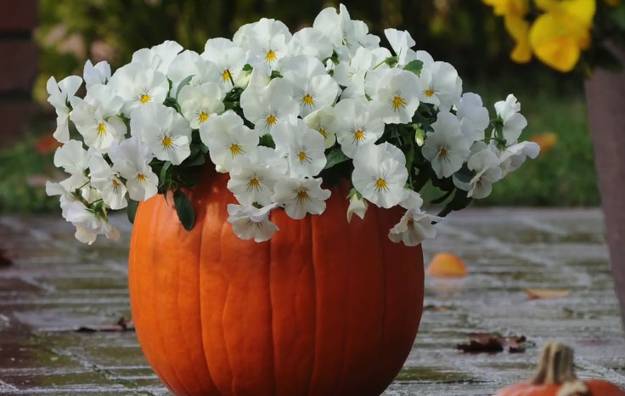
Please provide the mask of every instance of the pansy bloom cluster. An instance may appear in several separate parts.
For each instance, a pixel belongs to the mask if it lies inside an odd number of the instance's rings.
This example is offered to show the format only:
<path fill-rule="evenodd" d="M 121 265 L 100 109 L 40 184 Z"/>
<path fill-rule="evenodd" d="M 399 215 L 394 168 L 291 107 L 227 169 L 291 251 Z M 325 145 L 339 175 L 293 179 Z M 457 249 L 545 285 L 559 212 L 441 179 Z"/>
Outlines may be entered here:
<path fill-rule="evenodd" d="M 517 141 L 527 123 L 513 94 L 495 104 L 493 118 L 477 94 L 462 92 L 462 81 L 452 64 L 434 60 L 427 52 L 413 49 L 415 42 L 408 32 L 388 29 L 384 32 L 391 49 L 380 46 L 380 38 L 368 32 L 366 23 L 351 19 L 345 7 L 322 9 L 312 25 L 292 34 L 283 22 L 267 18 L 241 27 L 231 40 L 222 38 L 209 39 L 202 54 L 184 49 L 172 40 L 134 53 L 131 62 L 112 72 L 108 63 L 85 63 L 83 76 L 70 76 L 58 82 L 52 77 L 48 82 L 49 101 L 58 113 L 55 137 L 63 144 L 55 153 L 54 164 L 70 175 L 64 180 L 46 185 L 48 194 L 59 195 L 63 217 L 75 225 L 78 240 L 91 244 L 101 233 L 112 239 L 119 233 L 108 223 L 108 213 L 126 208 L 131 219 L 138 203 L 160 193 L 171 193 L 181 222 L 188 229 L 193 228 L 195 215 L 185 191 L 198 183 L 204 166 L 229 175 L 227 186 L 238 202 L 227 207 L 233 230 L 240 238 L 266 242 L 278 229 L 271 221 L 272 210 L 284 210 L 293 220 L 323 213 L 334 182 L 351 182 L 347 218 L 366 216 L 368 204 L 387 209 L 398 205 L 405 209 L 402 219 L 389 232 L 390 240 L 412 246 L 435 234 L 434 223 L 449 212 L 466 207 L 471 200 L 489 196 L 493 184 L 539 153 L 536 143 Z M 436 216 L 425 212 L 419 191 L 428 184 L 443 191 L 433 202 L 444 206 Z"/>

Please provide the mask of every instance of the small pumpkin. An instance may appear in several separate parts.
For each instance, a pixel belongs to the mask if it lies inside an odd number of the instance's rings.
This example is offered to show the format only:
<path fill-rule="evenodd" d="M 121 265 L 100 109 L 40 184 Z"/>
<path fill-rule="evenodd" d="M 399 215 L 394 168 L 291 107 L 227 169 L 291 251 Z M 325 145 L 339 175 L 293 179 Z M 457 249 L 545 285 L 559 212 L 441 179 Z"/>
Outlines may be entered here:
<path fill-rule="evenodd" d="M 281 209 L 272 212 L 272 220 L 280 229 L 269 242 L 258 243 L 237 238 L 227 220 L 226 206 L 235 200 L 226 187 L 227 175 L 209 174 L 188 194 L 197 213 L 196 226 L 189 232 L 179 223 L 173 203 L 160 195 L 140 204 L 136 217 L 131 241 L 129 279 L 132 312 L 138 338 L 147 359 L 161 379 L 177 395 L 206 396 L 278 396 L 379 395 L 398 373 L 412 347 L 422 312 L 423 292 L 423 265 L 421 248 L 392 243 L 386 233 L 399 219 L 401 212 L 370 207 L 364 220 L 355 218 L 348 224 L 345 214 L 348 206 L 347 187 L 335 187 L 323 215 L 293 221 Z"/>
<path fill-rule="evenodd" d="M 597 379 L 583 380 L 578 379 L 574 370 L 574 353 L 571 348 L 557 342 L 550 342 L 544 347 L 537 371 L 533 378 L 528 382 L 516 384 L 505 388 L 499 391 L 495 396 L 625 396 L 625 392 L 615 385 L 609 382 Z"/>

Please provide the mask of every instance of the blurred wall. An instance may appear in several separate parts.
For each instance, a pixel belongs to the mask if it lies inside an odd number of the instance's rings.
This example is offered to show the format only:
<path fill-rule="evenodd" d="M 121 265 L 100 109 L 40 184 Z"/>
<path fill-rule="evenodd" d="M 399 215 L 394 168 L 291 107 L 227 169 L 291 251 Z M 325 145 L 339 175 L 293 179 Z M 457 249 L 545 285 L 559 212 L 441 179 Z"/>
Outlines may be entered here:
<path fill-rule="evenodd" d="M 37 50 L 32 33 L 37 21 L 37 0 L 0 0 L 0 121 L 0 147 L 7 147 L 26 127 L 34 109 L 30 93 L 37 74 Z"/>

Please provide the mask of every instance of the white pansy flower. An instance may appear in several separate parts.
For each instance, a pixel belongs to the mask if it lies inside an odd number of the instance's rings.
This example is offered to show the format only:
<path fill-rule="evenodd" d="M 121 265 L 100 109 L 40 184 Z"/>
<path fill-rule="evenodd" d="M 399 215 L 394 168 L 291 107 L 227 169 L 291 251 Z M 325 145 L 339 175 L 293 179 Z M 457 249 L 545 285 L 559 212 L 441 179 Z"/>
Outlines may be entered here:
<path fill-rule="evenodd" d="M 229 171 L 230 178 L 227 184 L 228 189 L 232 192 L 241 204 L 250 205 L 254 204 L 267 205 L 272 202 L 273 188 L 276 181 L 282 174 L 275 168 L 272 165 L 282 160 L 275 150 L 265 147 L 258 147 L 251 159 L 246 159 Z"/>
<path fill-rule="evenodd" d="M 357 153 L 359 149 L 365 146 L 374 144 L 382 135 L 384 131 L 384 124 L 380 118 L 373 112 L 372 105 L 364 99 L 344 99 L 337 104 L 334 109 L 335 117 L 334 129 L 342 150 L 348 157 L 353 158 Z"/>
<path fill-rule="evenodd" d="M 361 148 L 354 158 L 354 170 L 352 176 L 352 182 L 357 191 L 370 202 L 380 207 L 387 208 L 393 207 L 405 199 L 406 192 L 404 188 L 408 177 L 408 173 L 405 165 L 406 161 L 404 154 L 400 149 L 387 142 L 377 145 L 368 145 Z"/>
<path fill-rule="evenodd" d="M 165 75 L 160 72 L 145 68 L 141 64 L 131 63 L 117 69 L 111 78 L 109 84 L 124 101 L 124 113 L 130 117 L 132 111 L 145 105 L 155 103 L 160 104 L 164 102 L 168 94 L 169 88 L 169 83 Z"/>
<path fill-rule="evenodd" d="M 363 47 L 359 47 L 353 56 L 335 66 L 333 77 L 340 85 L 346 87 L 341 94 L 341 98 L 361 98 L 365 97 L 365 75 L 376 66 L 376 70 L 388 69 L 388 65 L 382 62 L 392 54 L 385 48 L 368 49 Z"/>
<path fill-rule="evenodd" d="M 455 68 L 450 64 L 446 62 L 436 61 L 431 64 L 424 66 L 418 79 L 418 94 L 421 102 L 431 104 L 445 110 L 449 109 L 457 103 L 462 92 L 462 82 Z"/>
<path fill-rule="evenodd" d="M 467 168 L 475 173 L 474 177 L 470 180 L 468 192 L 467 196 L 476 199 L 483 199 L 490 195 L 492 191 L 492 185 L 503 177 L 503 173 L 500 167 L 500 160 L 490 147 L 486 147 L 472 155 L 467 162 Z"/>
<path fill-rule="evenodd" d="M 367 201 L 358 194 L 352 194 L 349 200 L 349 204 L 346 215 L 347 217 L 347 222 L 350 223 L 352 218 L 354 214 L 361 219 L 365 220 L 364 219 L 368 206 Z"/>
<path fill-rule="evenodd" d="M 317 109 L 334 104 L 339 92 L 339 87 L 332 77 L 327 74 L 323 65 L 318 59 L 310 56 L 301 55 L 299 56 L 285 58 L 279 63 L 280 71 L 285 79 L 291 83 L 293 88 L 293 97 L 299 104 L 300 110 L 300 114 L 303 118 L 308 114 Z"/>
<path fill-rule="evenodd" d="M 422 150 L 423 156 L 431 163 L 431 167 L 439 178 L 445 178 L 450 176 L 461 168 L 463 163 L 469 156 L 471 142 L 462 134 L 460 123 L 455 115 L 445 111 L 438 112 L 437 121 L 432 124 L 433 132 L 428 132 Z"/>
<path fill-rule="evenodd" d="M 123 101 L 108 85 L 94 84 L 89 87 L 87 94 L 84 99 L 75 98 L 72 102 L 73 108 L 70 117 L 79 133 L 83 136 L 84 141 L 87 146 L 103 151 L 107 151 L 111 146 L 121 141 L 124 137 L 127 131 L 126 125 L 120 116 L 121 110 L 123 105 Z"/>
<path fill-rule="evenodd" d="M 460 121 L 462 133 L 471 140 L 475 141 L 484 139 L 484 132 L 487 128 L 490 122 L 488 110 L 484 107 L 480 96 L 474 93 L 464 93 L 458 102 L 456 115 Z"/>
<path fill-rule="evenodd" d="M 312 177 L 317 175 L 325 167 L 326 163 L 324 140 L 320 133 L 310 128 L 301 119 L 297 119 L 290 123 L 284 123 L 277 126 L 272 133 L 277 150 L 285 155 L 288 161 L 290 175 L 294 177 Z"/>
<path fill-rule="evenodd" d="M 326 36 L 335 47 L 335 49 L 344 46 L 353 53 L 358 47 L 375 48 L 379 47 L 379 37 L 368 33 L 368 26 L 362 21 L 356 20 L 352 20 L 346 7 L 340 3 L 338 14 L 334 7 L 329 7 L 324 9 L 318 14 L 313 23 L 313 28 Z"/>
<path fill-rule="evenodd" d="M 203 143 L 208 147 L 211 160 L 216 166 L 217 171 L 222 172 L 228 172 L 245 158 L 253 154 L 259 141 L 258 135 L 244 125 L 243 120 L 232 110 L 225 111 L 225 113 L 211 117 L 204 123 L 200 127 L 200 137 Z"/>
<path fill-rule="evenodd" d="M 501 120 L 503 124 L 503 135 L 508 145 L 516 143 L 523 130 L 527 125 L 527 119 L 520 113 L 521 109 L 521 106 L 517 99 L 514 95 L 509 94 L 505 101 L 500 101 L 495 103 L 495 107 L 497 115 Z"/>
<path fill-rule="evenodd" d="M 434 238 L 436 235 L 436 230 L 432 222 L 435 218 L 427 213 L 419 209 L 408 209 L 397 224 L 390 230 L 388 236 L 391 241 L 397 243 L 401 242 L 407 246 L 417 246 L 424 240 Z"/>
<path fill-rule="evenodd" d="M 329 39 L 320 32 L 310 27 L 306 27 L 293 34 L 288 46 L 288 53 L 290 56 L 305 55 L 314 57 L 320 60 L 324 60 L 332 56 L 333 48 L 332 44 Z"/>
<path fill-rule="evenodd" d="M 335 113 L 334 108 L 327 106 L 315 111 L 307 115 L 304 119 L 304 121 L 308 127 L 318 131 L 324 139 L 324 145 L 326 149 L 332 147 L 336 141 L 336 135 L 334 130 L 335 122 Z"/>
<path fill-rule="evenodd" d="M 175 41 L 167 40 L 160 44 L 152 47 L 150 49 L 146 48 L 138 50 L 133 53 L 131 63 L 141 65 L 142 68 L 157 71 L 165 75 L 168 71 L 170 65 L 176 57 L 183 49 L 183 47 Z"/>
<path fill-rule="evenodd" d="M 241 95 L 240 101 L 245 117 L 255 125 L 255 130 L 259 136 L 270 133 L 279 125 L 292 122 L 299 115 L 299 104 L 292 98 L 293 92 L 290 83 L 282 78 L 277 78 L 272 80 L 267 86 L 263 88 L 251 83 Z"/>
<path fill-rule="evenodd" d="M 230 90 L 236 85 L 240 85 L 240 81 L 242 77 L 243 68 L 247 62 L 247 56 L 245 51 L 236 45 L 230 40 L 223 38 L 209 39 L 205 44 L 204 51 L 201 56 L 214 64 L 219 75 L 219 81 L 226 90 Z"/>
<path fill-rule="evenodd" d="M 147 146 L 141 143 L 137 135 L 125 140 L 118 145 L 113 147 L 108 154 L 113 164 L 113 169 L 121 175 L 126 181 L 126 185 L 130 199 L 137 201 L 143 201 L 148 199 L 156 194 L 158 190 L 158 177 L 152 170 L 149 164 L 153 158 Z"/>
<path fill-rule="evenodd" d="M 54 107 L 57 115 L 57 127 L 52 136 L 60 142 L 65 143 L 70 139 L 69 130 L 69 117 L 70 111 L 69 104 L 82 84 L 82 79 L 77 76 L 69 76 L 57 83 L 54 77 L 50 77 L 47 81 L 46 87 L 48 95 L 47 101 Z"/>
<path fill-rule="evenodd" d="M 262 18 L 257 22 L 247 24 L 240 27 L 238 31 L 234 34 L 233 41 L 235 44 L 249 52 L 249 61 L 254 67 L 258 64 L 266 64 L 275 67 L 280 59 L 286 55 L 288 44 L 291 38 L 291 34 L 285 24 L 280 21 L 273 19 Z"/>
<path fill-rule="evenodd" d="M 423 200 L 420 194 L 415 191 L 410 189 L 406 189 L 405 199 L 398 204 L 405 209 L 420 209 L 423 205 Z"/>
<path fill-rule="evenodd" d="M 379 117 L 386 123 L 408 123 L 412 121 L 412 118 L 419 105 L 419 99 L 417 95 L 418 85 L 418 81 L 417 77 L 414 73 L 400 69 L 388 69 L 382 70 L 378 73 L 368 73 L 366 79 L 376 79 L 375 83 L 369 83 L 366 85 L 372 89 L 368 94 L 372 97 L 374 106 L 376 106 Z"/>
<path fill-rule="evenodd" d="M 383 31 L 397 57 L 398 65 L 402 67 L 416 59 L 416 52 L 412 48 L 416 43 L 408 31 L 401 31 L 396 29 L 388 28 Z"/>
<path fill-rule="evenodd" d="M 143 106 L 134 112 L 130 122 L 131 131 L 134 136 L 138 136 L 150 149 L 153 155 L 160 160 L 170 162 L 174 165 L 178 165 L 190 155 L 191 129 L 187 120 L 185 119 L 172 108 L 159 104 L 156 103 Z"/>
<path fill-rule="evenodd" d="M 92 63 L 90 60 L 87 60 L 84 66 L 83 71 L 83 78 L 85 82 L 87 88 L 95 84 L 106 84 L 111 76 L 111 69 L 110 64 L 106 61 L 101 61 L 94 65 Z"/>
<path fill-rule="evenodd" d="M 104 235 L 109 239 L 118 240 L 120 236 L 119 231 L 104 219 L 92 211 L 88 210 L 81 201 L 73 197 L 65 195 L 60 198 L 62 213 L 64 218 L 75 226 L 75 238 L 81 242 L 91 245 L 96 240 L 98 235 Z"/>
<path fill-rule="evenodd" d="M 524 141 L 526 142 L 521 142 L 508 147 L 503 150 L 500 155 L 501 166 L 504 176 L 517 169 L 529 158 L 534 159 L 537 157 L 540 151 L 540 147 L 537 143 Z"/>
<path fill-rule="evenodd" d="M 181 83 L 190 77 L 188 81 L 188 85 L 200 85 L 207 82 L 220 83 L 221 79 L 218 69 L 213 63 L 205 59 L 194 51 L 186 50 L 176 56 L 169 66 L 166 76 L 172 83 L 170 96 L 175 97 L 181 88 Z"/>
<path fill-rule="evenodd" d="M 192 129 L 198 129 L 212 116 L 220 113 L 224 111 L 224 106 L 223 101 L 226 94 L 221 84 L 207 82 L 197 86 L 185 86 L 181 88 L 178 98 L 178 102 L 183 115 L 189 122 Z"/>
<path fill-rule="evenodd" d="M 278 227 L 270 221 L 269 216 L 271 210 L 275 208 L 275 205 L 269 205 L 261 208 L 257 208 L 253 206 L 245 206 L 233 204 L 228 204 L 227 209 L 229 217 L 228 221 L 232 226 L 233 232 L 240 238 L 244 240 L 254 239 L 257 242 L 263 242 L 269 240 L 278 229 Z"/>
<path fill-rule="evenodd" d="M 322 178 L 282 178 L 277 181 L 274 188 L 275 192 L 272 200 L 284 208 L 288 216 L 294 219 L 301 219 L 305 217 L 307 213 L 314 215 L 322 214 L 325 210 L 326 206 L 325 200 L 329 198 L 332 193 L 328 190 L 321 188 Z"/>
<path fill-rule="evenodd" d="M 106 205 L 113 210 L 124 209 L 127 205 L 126 195 L 127 191 L 126 187 L 118 175 L 103 157 L 101 153 L 90 149 L 88 161 L 91 183 L 92 186 L 97 189 Z"/>
<path fill-rule="evenodd" d="M 88 159 L 87 152 L 83 147 L 82 142 L 75 140 L 69 140 L 55 151 L 53 162 L 56 168 L 61 168 L 71 176 L 59 183 L 66 190 L 72 192 L 77 189 L 86 184 L 89 180 L 85 175 L 85 171 L 88 167 Z"/>

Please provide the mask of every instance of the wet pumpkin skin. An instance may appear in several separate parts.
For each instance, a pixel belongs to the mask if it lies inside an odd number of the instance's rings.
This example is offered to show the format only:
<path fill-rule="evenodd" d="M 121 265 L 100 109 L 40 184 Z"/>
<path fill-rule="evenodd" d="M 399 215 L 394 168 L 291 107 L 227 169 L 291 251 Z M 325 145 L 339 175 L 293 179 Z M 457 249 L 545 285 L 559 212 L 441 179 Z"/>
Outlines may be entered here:
<path fill-rule="evenodd" d="M 400 219 L 401 210 L 384 210 L 370 207 L 364 220 L 355 218 L 348 224 L 346 220 L 347 189 L 335 187 L 322 216 L 308 216 L 303 220 L 291 220 L 281 209 L 272 212 L 272 220 L 280 229 L 270 242 L 243 241 L 233 234 L 227 219 L 226 205 L 235 201 L 226 187 L 226 175 L 209 175 L 189 194 L 198 215 L 195 228 L 188 233 L 180 224 L 172 204 L 159 195 L 141 204 L 136 215 L 130 250 L 129 283 L 133 318 L 143 351 L 159 377 L 176 395 L 231 396 L 247 395 L 322 396 L 332 395 L 355 396 L 379 395 L 393 379 L 401 368 L 413 344 L 422 312 L 423 292 L 423 265 L 421 248 L 392 243 L 387 237 L 388 230 Z"/>

